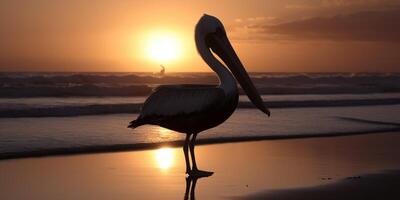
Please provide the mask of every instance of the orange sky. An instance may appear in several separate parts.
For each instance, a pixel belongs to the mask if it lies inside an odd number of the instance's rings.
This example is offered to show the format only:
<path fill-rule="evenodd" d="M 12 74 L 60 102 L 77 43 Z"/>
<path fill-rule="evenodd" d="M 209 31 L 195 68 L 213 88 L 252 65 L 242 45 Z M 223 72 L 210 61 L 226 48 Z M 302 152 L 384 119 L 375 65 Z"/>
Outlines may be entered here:
<path fill-rule="evenodd" d="M 194 25 L 204 12 L 220 18 L 228 31 L 228 35 L 239 56 L 249 71 L 278 72 L 356 72 L 360 71 L 377 72 L 400 72 L 400 5 L 399 1 L 371 0 L 308 0 L 255 0 L 239 1 L 227 0 L 181 1 L 177 0 L 163 1 L 81 1 L 75 0 L 67 1 L 23 0 L 19 1 L 4 0 L 0 1 L 0 71 L 159 71 L 159 64 L 165 64 L 167 71 L 210 71 L 196 53 L 193 38 Z M 150 59 L 146 52 L 152 34 L 159 34 L 170 33 L 179 41 L 180 55 L 175 60 L 164 63 Z"/>

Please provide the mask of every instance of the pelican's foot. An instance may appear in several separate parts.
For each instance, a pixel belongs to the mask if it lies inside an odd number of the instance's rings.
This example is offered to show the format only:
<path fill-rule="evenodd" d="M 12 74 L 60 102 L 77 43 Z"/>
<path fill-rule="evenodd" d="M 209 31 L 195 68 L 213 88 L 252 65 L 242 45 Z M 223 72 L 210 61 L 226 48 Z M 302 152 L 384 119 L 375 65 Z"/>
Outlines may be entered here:
<path fill-rule="evenodd" d="M 213 175 L 214 172 L 204 171 L 196 169 L 192 169 L 194 170 L 189 171 L 189 173 L 187 173 L 189 177 L 199 178 L 202 177 L 208 177 L 212 175 Z"/>

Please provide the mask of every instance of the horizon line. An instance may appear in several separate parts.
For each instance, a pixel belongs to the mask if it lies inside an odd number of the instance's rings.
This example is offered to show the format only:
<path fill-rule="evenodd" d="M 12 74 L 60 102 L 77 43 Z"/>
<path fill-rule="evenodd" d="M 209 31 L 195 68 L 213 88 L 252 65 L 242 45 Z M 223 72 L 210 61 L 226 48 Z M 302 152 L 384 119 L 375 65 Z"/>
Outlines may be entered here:
<path fill-rule="evenodd" d="M 314 73 L 323 74 L 340 73 L 345 74 L 350 74 L 354 73 L 355 74 L 360 73 L 375 74 L 396 73 L 400 73 L 400 71 L 396 72 L 397 71 L 384 71 L 380 72 L 374 71 L 356 71 L 352 72 L 330 71 L 296 71 L 291 72 L 291 71 L 284 72 L 284 71 L 279 72 L 263 71 L 248 71 L 248 73 L 269 73 L 273 74 L 286 73 L 299 73 L 297 74 L 305 73 L 310 74 Z M 159 72 L 145 71 L 0 71 L 0 73 L 153 73 L 155 74 Z M 171 71 L 166 73 L 166 74 L 171 73 L 215 73 L 212 71 Z"/>

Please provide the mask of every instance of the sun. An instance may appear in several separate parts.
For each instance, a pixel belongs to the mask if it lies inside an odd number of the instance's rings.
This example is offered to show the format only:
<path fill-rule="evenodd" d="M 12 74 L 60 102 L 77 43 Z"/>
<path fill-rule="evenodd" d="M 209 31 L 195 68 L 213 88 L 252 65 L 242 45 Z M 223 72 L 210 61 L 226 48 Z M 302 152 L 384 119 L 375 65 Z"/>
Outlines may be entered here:
<path fill-rule="evenodd" d="M 176 60 L 181 56 L 181 44 L 179 39 L 176 35 L 172 33 L 162 32 L 157 32 L 159 33 L 154 33 L 149 35 L 147 43 L 147 52 L 146 52 L 149 59 L 158 62 L 162 63 L 169 62 Z"/>

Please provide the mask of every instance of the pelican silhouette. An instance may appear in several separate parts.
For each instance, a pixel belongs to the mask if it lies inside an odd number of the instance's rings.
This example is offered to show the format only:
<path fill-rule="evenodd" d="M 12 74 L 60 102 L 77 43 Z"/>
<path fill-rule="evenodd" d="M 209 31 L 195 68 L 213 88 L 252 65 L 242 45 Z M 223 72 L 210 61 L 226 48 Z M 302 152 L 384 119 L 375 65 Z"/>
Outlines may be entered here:
<path fill-rule="evenodd" d="M 218 76 L 220 82 L 218 86 L 208 85 L 171 85 L 161 86 L 155 89 L 145 102 L 137 119 L 131 122 L 128 127 L 133 128 L 147 124 L 156 125 L 182 133 L 187 134 L 183 148 L 186 165 L 186 173 L 190 176 L 210 176 L 213 172 L 202 171 L 198 169 L 195 158 L 195 154 L 194 150 L 196 137 L 200 132 L 214 127 L 222 123 L 229 118 L 237 106 L 239 95 L 235 77 L 253 104 L 260 110 L 269 116 L 270 112 L 264 104 L 255 87 L 242 64 L 231 45 L 228 39 L 223 25 L 216 17 L 204 14 L 198 22 L 195 29 L 195 41 L 198 52 L 202 58 Z M 188 150 L 190 150 L 190 154 L 192 159 L 192 170 L 190 164 Z M 212 52 L 213 52 L 223 61 L 224 65 L 216 58 Z"/>

